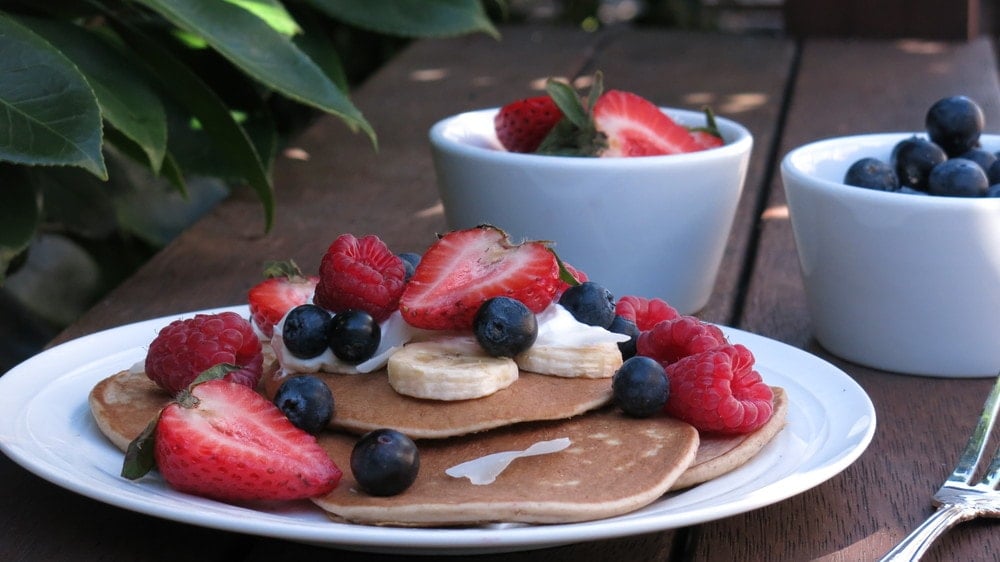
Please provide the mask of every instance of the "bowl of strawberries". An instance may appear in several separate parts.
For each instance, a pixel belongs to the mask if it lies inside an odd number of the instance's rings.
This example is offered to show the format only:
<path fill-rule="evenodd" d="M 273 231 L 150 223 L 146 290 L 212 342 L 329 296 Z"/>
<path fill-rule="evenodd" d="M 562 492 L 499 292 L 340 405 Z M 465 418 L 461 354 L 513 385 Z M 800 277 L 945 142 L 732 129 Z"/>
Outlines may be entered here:
<path fill-rule="evenodd" d="M 562 81 L 548 80 L 546 94 L 519 100 L 504 106 L 458 114 L 439 121 L 429 130 L 432 153 L 446 219 L 451 229 L 469 228 L 481 224 L 501 225 L 515 239 L 559 241 L 553 248 L 562 260 L 593 278 L 597 278 L 616 295 L 641 294 L 662 298 L 687 315 L 702 309 L 711 294 L 745 179 L 753 139 L 744 126 L 711 113 L 659 107 L 633 92 L 603 89 L 599 74 L 586 98 Z"/>

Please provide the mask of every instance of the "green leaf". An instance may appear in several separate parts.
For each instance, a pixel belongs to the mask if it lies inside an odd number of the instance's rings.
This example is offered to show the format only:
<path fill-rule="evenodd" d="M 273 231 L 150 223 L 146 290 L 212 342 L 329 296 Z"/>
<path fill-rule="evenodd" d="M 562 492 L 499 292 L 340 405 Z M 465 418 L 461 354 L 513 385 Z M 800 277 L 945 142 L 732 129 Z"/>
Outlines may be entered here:
<path fill-rule="evenodd" d="M 345 93 L 307 56 L 291 41 L 277 32 L 257 17 L 241 8 L 225 2 L 205 2 L 201 0 L 138 0 L 159 13 L 176 26 L 204 37 L 208 44 L 239 68 L 262 84 L 279 92 L 289 98 L 338 116 L 354 130 L 361 129 L 375 142 L 375 133 L 361 113 L 350 101 Z"/>
<path fill-rule="evenodd" d="M 490 20 L 479 0 L 307 0 L 307 2 L 335 19 L 363 28 L 382 33 L 406 37 L 447 37 L 476 32 L 482 32 L 499 39 L 499 33 Z"/>
<path fill-rule="evenodd" d="M 14 20 L 0 13 L 0 90 L 0 120 L 5 126 L 0 132 L 0 160 L 23 164 L 80 166 L 104 180 L 108 177 L 102 154 L 101 112 L 94 93 L 84 76 L 66 56 L 42 38 Z"/>
<path fill-rule="evenodd" d="M 39 224 L 41 216 L 39 199 L 33 186 L 21 168 L 0 165 L 0 284 L 3 284 L 7 270 L 12 260 L 27 248 Z"/>
<path fill-rule="evenodd" d="M 349 91 L 349 86 L 347 76 L 335 46 L 326 33 L 324 28 L 326 24 L 319 15 L 312 12 L 300 16 L 300 22 L 305 32 L 293 38 L 294 43 L 313 60 L 317 63 L 327 76 L 343 91 Z"/>
<path fill-rule="evenodd" d="M 107 182 L 102 181 L 78 168 L 59 167 L 61 168 L 34 168 L 28 171 L 38 191 L 43 197 L 46 222 L 61 225 L 65 230 L 82 237 L 95 239 L 110 236 L 117 227 L 114 206 L 107 188 Z"/>
<path fill-rule="evenodd" d="M 116 149 L 136 162 L 149 166 L 149 162 L 142 148 L 131 139 L 117 130 L 113 127 L 107 127 L 105 131 L 105 141 Z M 166 179 L 182 194 L 186 193 L 185 178 L 176 160 L 169 151 L 165 151 L 161 163 L 160 170 L 150 170 Z"/>
<path fill-rule="evenodd" d="M 130 480 L 137 480 L 155 468 L 155 433 L 159 418 L 159 414 L 151 421 L 139 436 L 129 443 L 125 454 L 121 472 L 121 476 Z"/>
<path fill-rule="evenodd" d="M 590 117 L 587 110 L 583 106 L 577 93 L 571 86 L 562 81 L 551 79 L 546 80 L 546 91 L 563 114 L 565 118 L 579 128 L 583 128 L 590 125 Z"/>
<path fill-rule="evenodd" d="M 104 118 L 143 150 L 154 172 L 158 171 L 166 152 L 167 136 L 166 118 L 161 101 L 139 68 L 127 57 L 102 38 L 75 25 L 48 20 L 22 18 L 21 22 L 29 26 L 70 58 L 85 76 L 95 93 Z"/>
<path fill-rule="evenodd" d="M 120 34 L 141 56 L 160 79 L 161 86 L 179 103 L 200 121 L 204 131 L 212 138 L 218 155 L 228 161 L 242 176 L 256 193 L 264 208 L 265 230 L 269 230 L 273 222 L 274 210 L 274 195 L 271 180 L 264 163 L 246 132 L 239 124 L 219 97 L 193 72 L 170 53 L 137 29 L 120 20 L 115 20 Z"/>
<path fill-rule="evenodd" d="M 297 23 L 294 19 L 288 12 L 280 1 L 276 0 L 225 0 L 244 9 L 252 13 L 264 21 L 274 29 L 283 35 L 290 37 L 300 33 L 302 31 Z"/>

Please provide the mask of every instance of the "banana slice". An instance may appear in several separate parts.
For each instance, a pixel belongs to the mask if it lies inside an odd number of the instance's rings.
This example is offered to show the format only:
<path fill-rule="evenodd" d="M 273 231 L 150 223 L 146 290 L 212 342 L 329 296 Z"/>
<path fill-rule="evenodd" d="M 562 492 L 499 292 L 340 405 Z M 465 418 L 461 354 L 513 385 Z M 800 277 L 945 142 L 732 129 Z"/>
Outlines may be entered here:
<path fill-rule="evenodd" d="M 410 343 L 392 355 L 387 363 L 388 381 L 398 393 L 419 398 L 442 400 L 460 400 L 484 397 L 509 386 L 518 379 L 519 368 L 512 358 L 490 357 L 473 338 L 456 337 L 448 339 Z"/>
<path fill-rule="evenodd" d="M 552 345 L 535 345 L 513 358 L 520 369 L 536 373 L 571 378 L 610 378 L 624 362 L 616 342 L 596 342 L 591 344 L 562 346 Z"/>

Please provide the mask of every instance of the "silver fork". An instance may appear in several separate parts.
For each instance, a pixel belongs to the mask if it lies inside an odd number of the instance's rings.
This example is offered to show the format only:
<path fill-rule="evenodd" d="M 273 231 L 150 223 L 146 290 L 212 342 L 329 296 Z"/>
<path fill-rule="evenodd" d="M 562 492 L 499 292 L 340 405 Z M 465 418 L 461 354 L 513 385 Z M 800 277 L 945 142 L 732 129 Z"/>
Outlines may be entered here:
<path fill-rule="evenodd" d="M 984 477 L 976 483 L 971 483 L 974 473 L 981 460 L 1000 407 L 1000 376 L 998 376 L 984 406 L 977 425 L 968 442 L 955 469 L 933 497 L 934 503 L 938 508 L 934 513 L 882 558 L 882 562 L 910 560 L 919 560 L 936 538 L 958 523 L 980 517 L 1000 517 L 1000 492 L 996 489 L 1000 480 L 1000 447 L 994 455 Z"/>

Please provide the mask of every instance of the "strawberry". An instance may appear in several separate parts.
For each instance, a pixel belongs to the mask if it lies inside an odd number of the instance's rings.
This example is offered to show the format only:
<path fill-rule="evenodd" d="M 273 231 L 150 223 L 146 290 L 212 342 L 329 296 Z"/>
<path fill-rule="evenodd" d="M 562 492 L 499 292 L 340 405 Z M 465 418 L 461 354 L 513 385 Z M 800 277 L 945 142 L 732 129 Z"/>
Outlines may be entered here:
<path fill-rule="evenodd" d="M 518 300 L 534 312 L 540 312 L 550 304 L 560 283 L 558 263 L 555 256 L 544 242 L 526 242 L 516 245 L 512 244 L 504 231 L 490 225 L 484 225 L 474 228 L 452 232 L 443 236 L 427 250 L 404 291 L 400 301 L 400 313 L 411 326 L 428 329 L 471 329 L 473 318 L 481 304 L 492 297 L 505 296 Z"/>
<path fill-rule="evenodd" d="M 671 154 L 697 151 L 703 148 L 686 128 L 676 123 L 652 103 L 636 94 L 619 90 L 610 90 L 599 97 L 593 109 L 593 119 L 597 130 L 606 135 L 608 146 L 601 155 L 611 157 L 627 157 Z"/>
<path fill-rule="evenodd" d="M 320 279 L 316 289 L 314 301 L 318 305 L 332 312 L 342 312 L 350 309 L 367 311 L 378 323 L 384 320 L 396 309 L 405 284 L 405 269 L 402 259 L 391 251 L 381 239 L 373 234 L 357 238 L 350 234 L 342 234 L 330 245 L 320 264 Z"/>
<path fill-rule="evenodd" d="M 670 388 L 665 410 L 668 414 L 692 425 L 700 431 L 725 434 L 740 434 L 753 432 L 765 424 L 770 418 L 773 411 L 773 392 L 753 367 L 755 358 L 747 347 L 738 344 L 724 346 L 685 357 L 666 367 Z"/>
<path fill-rule="evenodd" d="M 181 392 L 175 400 L 163 409 L 157 421 L 130 445 L 122 474 L 129 478 L 138 478 L 152 467 L 148 457 L 150 437 L 154 464 L 168 484 L 179 491 L 224 501 L 279 500 L 303 499 L 328 493 L 337 486 L 342 474 L 314 437 L 293 425 L 275 405 L 250 388 L 223 380 L 208 380 Z"/>
<path fill-rule="evenodd" d="M 552 129 L 562 118 L 563 114 L 549 95 L 545 95 L 522 99 L 508 104 L 499 110 L 494 119 L 494 125 L 497 136 L 503 146 L 510 152 L 533 153 Z"/>
<path fill-rule="evenodd" d="M 145 360 L 145 370 L 147 377 L 169 393 L 175 395 L 186 387 L 202 372 L 220 363 L 236 365 L 240 370 L 229 373 L 226 378 L 254 388 L 262 376 L 263 366 L 262 345 L 249 322 L 234 312 L 224 312 L 216 314 L 198 314 L 191 318 L 173 321 L 161 330 L 150 344 Z"/>
<path fill-rule="evenodd" d="M 686 356 L 713 349 L 728 344 L 723 332 L 713 324 L 704 322 L 693 316 L 680 316 L 672 319 L 661 321 L 650 329 L 642 331 L 637 341 L 637 354 L 653 358 L 666 366 Z"/>
<path fill-rule="evenodd" d="M 248 293 L 248 302 L 252 321 L 266 338 L 273 336 L 273 328 L 289 310 L 299 305 L 311 302 L 319 278 L 315 276 L 304 276 L 293 262 L 274 262 L 265 267 L 265 280 L 252 287 Z"/>
<path fill-rule="evenodd" d="M 723 139 L 719 136 L 708 131 L 698 129 L 700 130 L 694 130 L 690 133 L 697 143 L 704 149 L 714 148 L 723 145 L 724 143 Z"/>
<path fill-rule="evenodd" d="M 651 329 L 660 322 L 666 320 L 671 320 L 680 316 L 677 310 L 661 299 L 627 295 L 620 298 L 616 304 L 616 314 L 633 322 L 640 331 L 646 331 Z"/>
<path fill-rule="evenodd" d="M 559 298 L 565 290 L 572 286 L 585 282 L 589 280 L 587 274 L 564 261 L 561 261 L 562 267 L 566 270 L 561 275 L 561 280 L 554 296 L 554 300 L 558 300 Z M 571 283 L 566 277 L 567 275 L 573 279 L 576 283 Z"/>

